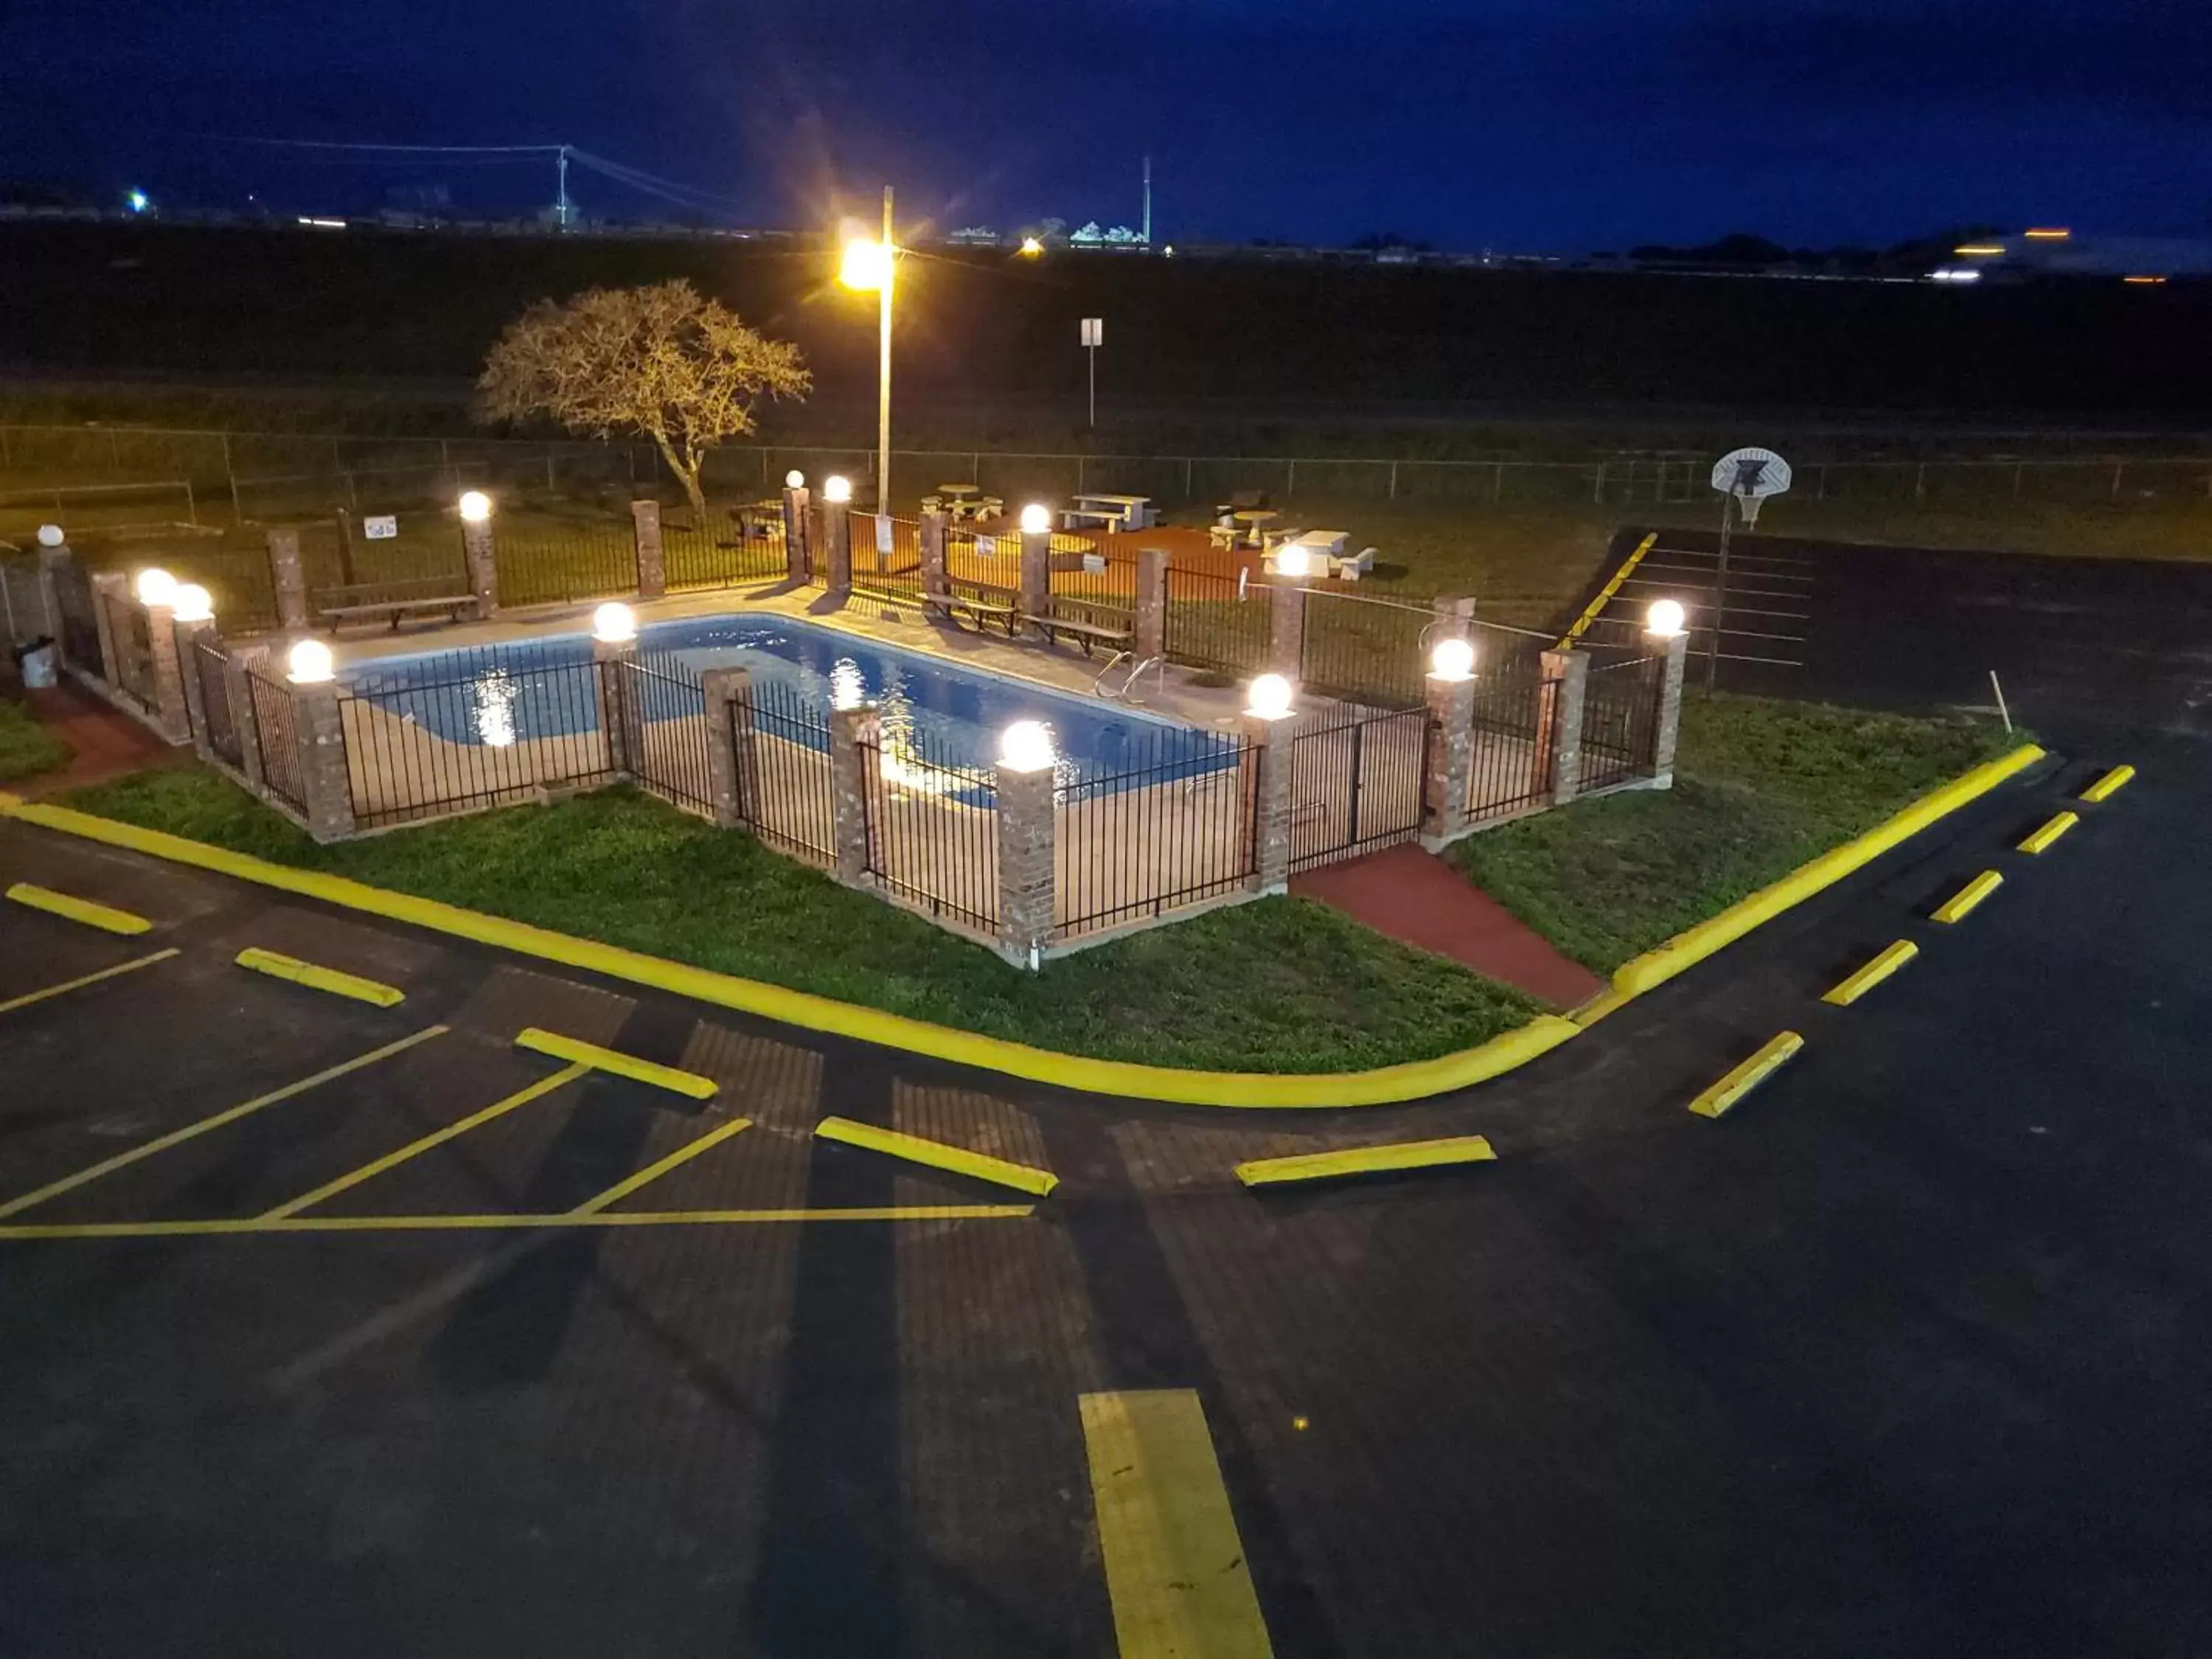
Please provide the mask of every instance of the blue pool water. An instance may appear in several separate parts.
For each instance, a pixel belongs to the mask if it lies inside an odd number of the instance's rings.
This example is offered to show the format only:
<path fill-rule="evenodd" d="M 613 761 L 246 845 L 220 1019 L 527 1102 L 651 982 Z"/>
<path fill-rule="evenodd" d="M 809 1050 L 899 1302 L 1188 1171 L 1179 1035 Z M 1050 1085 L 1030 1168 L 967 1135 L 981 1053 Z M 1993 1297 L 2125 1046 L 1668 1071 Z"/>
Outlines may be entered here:
<path fill-rule="evenodd" d="M 817 712 L 867 701 L 878 704 L 888 739 L 910 735 L 927 758 L 941 765 L 987 770 L 995 760 L 1001 731 L 1017 720 L 1038 720 L 1054 733 L 1062 786 L 1142 767 L 1162 767 L 1171 775 L 1196 775 L 1220 765 L 1218 737 L 1188 726 L 775 615 L 744 611 L 655 624 L 640 630 L 640 655 L 649 664 L 675 658 L 692 677 L 712 666 L 744 666 L 756 680 L 785 685 Z M 577 634 L 456 652 L 380 659 L 341 668 L 339 678 L 356 692 L 457 744 L 500 745 L 596 729 L 600 716 L 592 676 L 575 672 L 593 657 L 590 637 Z M 695 694 L 648 684 L 645 713 L 650 721 L 697 711 Z"/>

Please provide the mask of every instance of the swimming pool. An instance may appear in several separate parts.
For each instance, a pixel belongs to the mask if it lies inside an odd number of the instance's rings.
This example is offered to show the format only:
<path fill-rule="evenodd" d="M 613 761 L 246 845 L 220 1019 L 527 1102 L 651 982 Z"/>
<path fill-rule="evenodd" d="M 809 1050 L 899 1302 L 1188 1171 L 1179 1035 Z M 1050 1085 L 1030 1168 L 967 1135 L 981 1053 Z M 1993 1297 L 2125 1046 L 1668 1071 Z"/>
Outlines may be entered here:
<path fill-rule="evenodd" d="M 880 710 L 887 744 L 912 745 L 940 766 L 984 771 L 994 763 L 1003 728 L 1018 720 L 1037 720 L 1053 732 L 1063 786 L 1142 768 L 1168 775 L 1196 776 L 1223 763 L 1218 735 L 1099 700 L 1088 699 L 771 613 L 738 612 L 653 624 L 640 632 L 641 658 L 664 665 L 672 658 L 690 678 L 713 666 L 746 667 L 757 683 L 779 684 L 818 712 L 873 701 Z M 483 647 L 372 659 L 341 667 L 337 678 L 356 694 L 453 744 L 500 747 L 596 730 L 600 720 L 596 685 L 575 669 L 593 659 L 588 635 L 565 635 Z M 648 684 L 645 717 L 653 722 L 697 712 L 696 703 Z"/>

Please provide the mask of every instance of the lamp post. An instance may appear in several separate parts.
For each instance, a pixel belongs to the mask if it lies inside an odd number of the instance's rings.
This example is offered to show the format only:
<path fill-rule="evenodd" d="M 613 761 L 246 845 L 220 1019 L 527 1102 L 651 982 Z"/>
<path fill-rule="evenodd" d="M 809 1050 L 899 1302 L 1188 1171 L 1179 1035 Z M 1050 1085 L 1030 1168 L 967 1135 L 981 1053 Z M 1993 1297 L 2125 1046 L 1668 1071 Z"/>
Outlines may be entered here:
<path fill-rule="evenodd" d="M 884 191 L 882 234 L 878 243 L 859 239 L 846 245 L 840 279 L 854 290 L 875 289 L 879 294 L 879 402 L 877 481 L 878 513 L 890 513 L 890 407 L 894 269 L 897 251 L 894 237 L 892 187 L 887 185 Z"/>

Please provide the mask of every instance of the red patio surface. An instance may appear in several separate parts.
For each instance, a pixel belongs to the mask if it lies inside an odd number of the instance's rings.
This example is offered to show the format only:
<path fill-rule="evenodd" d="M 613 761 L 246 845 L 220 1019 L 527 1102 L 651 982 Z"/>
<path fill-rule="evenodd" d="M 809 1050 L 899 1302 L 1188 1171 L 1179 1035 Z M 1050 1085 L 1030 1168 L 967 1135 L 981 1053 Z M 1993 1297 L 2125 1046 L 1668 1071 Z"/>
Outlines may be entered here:
<path fill-rule="evenodd" d="M 1377 932 L 1411 945 L 1452 958 L 1491 978 L 1515 986 L 1557 1008 L 1572 1008 L 1606 988 L 1601 977 L 1568 958 L 1442 860 L 1409 843 L 1292 878 L 1292 893 L 1328 904 Z"/>
<path fill-rule="evenodd" d="M 173 748 L 142 725 L 79 688 L 64 683 L 51 689 L 27 692 L 26 702 L 35 717 L 70 744 L 74 752 L 71 761 L 61 770 L 17 781 L 8 787 L 27 799 L 53 793 L 152 766 L 191 757 L 191 750 Z"/>

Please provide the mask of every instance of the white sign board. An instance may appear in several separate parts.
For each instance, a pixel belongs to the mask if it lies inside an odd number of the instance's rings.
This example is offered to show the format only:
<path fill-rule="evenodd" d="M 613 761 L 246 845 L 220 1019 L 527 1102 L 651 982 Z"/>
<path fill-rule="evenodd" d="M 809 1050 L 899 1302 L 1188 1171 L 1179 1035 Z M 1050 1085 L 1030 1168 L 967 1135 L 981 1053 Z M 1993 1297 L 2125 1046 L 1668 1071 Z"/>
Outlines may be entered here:
<path fill-rule="evenodd" d="M 1715 491 L 1760 500 L 1788 491 L 1793 477 L 1788 463 L 1772 451 L 1758 447 L 1747 447 L 1730 453 L 1715 464 L 1710 483 Z"/>
<path fill-rule="evenodd" d="M 1094 348 L 1103 345 L 1103 318 L 1092 317 L 1081 319 L 1081 345 Z"/>
<path fill-rule="evenodd" d="M 893 550 L 893 520 L 890 514 L 876 514 L 876 547 L 879 555 L 890 555 Z"/>
<path fill-rule="evenodd" d="M 362 521 L 364 536 L 367 539 L 386 539 L 395 538 L 398 533 L 398 523 L 396 515 L 366 515 Z"/>

